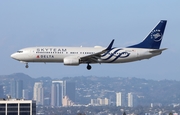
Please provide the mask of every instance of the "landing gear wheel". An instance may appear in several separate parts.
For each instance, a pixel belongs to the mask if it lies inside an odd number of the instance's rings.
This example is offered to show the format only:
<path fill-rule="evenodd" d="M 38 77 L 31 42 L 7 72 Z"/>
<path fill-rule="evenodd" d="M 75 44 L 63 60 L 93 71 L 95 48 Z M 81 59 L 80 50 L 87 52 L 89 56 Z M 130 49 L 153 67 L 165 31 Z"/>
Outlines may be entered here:
<path fill-rule="evenodd" d="M 91 65 L 88 64 L 87 67 L 88 71 L 89 70 L 92 68 Z"/>
<path fill-rule="evenodd" d="M 27 62 L 25 68 L 28 68 L 29 67 L 28 64 Z"/>

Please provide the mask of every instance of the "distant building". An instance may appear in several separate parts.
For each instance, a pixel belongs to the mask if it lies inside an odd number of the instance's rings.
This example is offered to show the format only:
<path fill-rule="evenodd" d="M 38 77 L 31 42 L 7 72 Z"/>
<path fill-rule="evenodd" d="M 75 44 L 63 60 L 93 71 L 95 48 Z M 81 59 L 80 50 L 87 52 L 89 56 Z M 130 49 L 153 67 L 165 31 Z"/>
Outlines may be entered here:
<path fill-rule="evenodd" d="M 41 82 L 35 82 L 34 87 L 33 99 L 36 100 L 36 104 L 39 105 L 43 105 L 44 98 L 44 94 L 43 83 Z"/>
<path fill-rule="evenodd" d="M 105 98 L 104 99 L 98 98 L 96 99 L 91 99 L 91 105 L 96 106 L 106 106 L 111 104 L 109 103 L 111 103 L 109 99 Z"/>
<path fill-rule="evenodd" d="M 75 104 L 67 97 L 69 96 L 64 96 L 62 104 L 63 107 L 73 106 Z"/>
<path fill-rule="evenodd" d="M 21 80 L 17 81 L 16 82 L 16 90 L 17 94 L 16 92 L 16 98 L 21 99 L 22 97 L 23 83 L 23 81 Z"/>
<path fill-rule="evenodd" d="M 90 104 L 94 106 L 98 106 L 99 104 L 98 100 L 96 99 L 91 99 L 91 103 Z"/>
<path fill-rule="evenodd" d="M 151 102 L 150 107 L 153 107 L 153 103 L 152 104 Z"/>
<path fill-rule="evenodd" d="M 125 93 L 121 92 L 117 92 L 116 95 L 116 106 L 126 106 L 125 101 L 126 100 Z"/>
<path fill-rule="evenodd" d="M 4 98 L 4 94 L 3 85 L 0 85 L 0 98 Z"/>
<path fill-rule="evenodd" d="M 63 81 L 59 81 L 61 80 L 57 81 L 52 81 L 51 92 L 51 106 L 62 106 L 63 94 Z"/>
<path fill-rule="evenodd" d="M 16 81 L 14 80 L 12 80 L 10 84 L 11 85 L 10 88 L 10 94 L 12 98 L 16 98 Z"/>
<path fill-rule="evenodd" d="M 23 89 L 22 92 L 22 98 L 25 99 L 29 99 L 29 93 L 28 89 Z"/>
<path fill-rule="evenodd" d="M 133 107 L 133 94 L 132 93 L 128 93 L 128 107 Z"/>
<path fill-rule="evenodd" d="M 49 106 L 50 104 L 50 99 L 51 98 L 47 97 L 45 98 L 44 99 L 44 104 L 42 105 L 46 106 Z"/>
<path fill-rule="evenodd" d="M 75 82 L 70 81 L 66 81 L 56 80 L 57 81 L 52 81 L 51 92 L 51 106 L 62 106 L 63 101 L 63 97 L 68 97 L 69 100 L 74 103 L 75 101 Z"/>
<path fill-rule="evenodd" d="M 0 100 L 0 115 L 36 115 L 36 102 L 32 100 L 15 99 L 3 99 L 5 100 Z"/>
<path fill-rule="evenodd" d="M 116 93 L 116 106 L 122 106 L 122 94 L 123 93 L 120 92 Z"/>
<path fill-rule="evenodd" d="M 107 98 L 103 98 L 105 99 L 100 99 L 100 105 L 105 106 L 110 105 L 110 100 Z"/>
<path fill-rule="evenodd" d="M 11 83 L 11 88 L 10 86 L 11 90 L 10 94 L 12 98 L 16 98 L 20 99 L 24 98 L 22 96 L 23 85 L 23 81 L 21 80 L 15 81 L 17 80 L 12 80 Z"/>
<path fill-rule="evenodd" d="M 65 81 L 63 82 L 64 86 L 63 96 L 68 96 L 71 101 L 75 102 L 75 91 L 76 85 L 75 87 L 75 82 L 69 81 Z"/>

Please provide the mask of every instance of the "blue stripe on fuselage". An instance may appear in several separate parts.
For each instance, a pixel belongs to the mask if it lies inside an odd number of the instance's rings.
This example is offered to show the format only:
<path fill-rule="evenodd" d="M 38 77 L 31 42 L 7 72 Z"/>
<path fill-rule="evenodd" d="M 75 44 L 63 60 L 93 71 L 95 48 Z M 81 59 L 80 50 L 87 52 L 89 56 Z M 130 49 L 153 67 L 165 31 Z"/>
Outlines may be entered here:
<path fill-rule="evenodd" d="M 118 49 L 113 52 L 113 53 L 110 53 L 115 48 L 112 49 L 106 53 L 107 54 L 102 56 L 103 57 L 107 56 L 109 54 L 109 57 L 106 58 L 101 60 L 107 60 L 110 59 L 111 57 L 114 56 L 114 54 L 116 54 L 118 51 L 122 49 Z M 109 53 L 110 53 L 110 54 Z"/>
<path fill-rule="evenodd" d="M 123 52 L 119 54 L 116 58 L 109 62 L 110 63 L 114 62 L 115 61 L 119 58 L 125 58 L 129 56 L 131 54 L 127 52 Z M 123 56 L 121 55 L 126 54 L 128 55 Z"/>

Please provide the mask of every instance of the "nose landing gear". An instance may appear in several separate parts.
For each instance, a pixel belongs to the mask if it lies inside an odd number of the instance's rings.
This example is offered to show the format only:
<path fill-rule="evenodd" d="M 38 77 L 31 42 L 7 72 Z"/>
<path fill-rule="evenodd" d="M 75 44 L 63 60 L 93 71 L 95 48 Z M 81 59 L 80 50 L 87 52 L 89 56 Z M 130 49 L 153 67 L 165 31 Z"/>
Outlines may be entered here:
<path fill-rule="evenodd" d="M 90 66 L 88 62 L 87 69 L 90 70 L 92 68 L 91 65 Z"/>
<path fill-rule="evenodd" d="M 28 66 L 29 68 L 28 63 L 26 63 L 25 68 L 28 68 Z"/>

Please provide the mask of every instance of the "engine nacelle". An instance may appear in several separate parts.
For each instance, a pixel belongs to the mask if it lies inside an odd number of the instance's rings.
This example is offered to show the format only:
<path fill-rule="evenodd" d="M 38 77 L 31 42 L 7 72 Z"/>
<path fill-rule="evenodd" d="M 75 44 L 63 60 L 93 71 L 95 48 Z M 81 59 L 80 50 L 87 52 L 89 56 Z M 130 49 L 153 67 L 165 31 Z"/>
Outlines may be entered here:
<path fill-rule="evenodd" d="M 70 57 L 66 57 L 63 59 L 64 65 L 69 65 L 76 66 L 80 64 L 80 58 L 79 57 L 71 56 Z"/>

